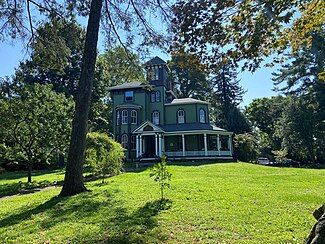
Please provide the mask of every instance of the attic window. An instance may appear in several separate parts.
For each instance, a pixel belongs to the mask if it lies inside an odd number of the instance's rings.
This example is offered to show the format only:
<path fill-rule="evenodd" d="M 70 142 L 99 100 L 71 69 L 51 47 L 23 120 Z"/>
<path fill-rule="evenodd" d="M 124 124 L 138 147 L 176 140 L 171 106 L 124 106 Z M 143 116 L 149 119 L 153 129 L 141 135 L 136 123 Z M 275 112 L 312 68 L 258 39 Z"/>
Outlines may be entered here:
<path fill-rule="evenodd" d="M 126 91 L 125 94 L 125 101 L 133 101 L 134 96 L 134 92 L 132 91 Z"/>

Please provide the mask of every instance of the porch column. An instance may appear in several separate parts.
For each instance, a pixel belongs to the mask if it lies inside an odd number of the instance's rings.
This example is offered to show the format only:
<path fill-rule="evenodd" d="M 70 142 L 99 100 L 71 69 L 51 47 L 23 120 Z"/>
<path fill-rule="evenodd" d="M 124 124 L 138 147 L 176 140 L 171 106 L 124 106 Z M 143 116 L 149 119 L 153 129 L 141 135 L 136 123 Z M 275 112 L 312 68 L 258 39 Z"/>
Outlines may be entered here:
<path fill-rule="evenodd" d="M 140 157 L 139 156 L 139 135 L 136 135 L 136 158 Z"/>
<path fill-rule="evenodd" d="M 232 154 L 232 140 L 231 135 L 229 135 L 228 142 L 228 146 L 231 156 Z"/>
<path fill-rule="evenodd" d="M 208 135 L 204 134 L 204 146 L 205 156 L 208 156 L 207 145 L 207 136 Z"/>
<path fill-rule="evenodd" d="M 159 156 L 158 153 L 158 136 L 159 135 L 155 134 L 155 155 L 158 156 Z"/>
<path fill-rule="evenodd" d="M 143 156 L 142 155 L 142 135 L 140 135 L 139 138 L 139 157 Z"/>
<path fill-rule="evenodd" d="M 162 138 L 161 134 L 158 135 L 159 139 L 159 155 L 157 156 L 161 157 L 162 155 Z"/>
<path fill-rule="evenodd" d="M 184 157 L 185 155 L 185 136 L 186 135 L 182 134 L 182 151 Z"/>
<path fill-rule="evenodd" d="M 218 155 L 220 156 L 221 155 L 220 150 L 220 138 L 218 133 L 217 138 L 217 142 L 218 146 L 217 144 L 218 150 Z"/>
<path fill-rule="evenodd" d="M 162 151 L 165 155 L 165 136 L 163 136 L 162 139 Z"/>

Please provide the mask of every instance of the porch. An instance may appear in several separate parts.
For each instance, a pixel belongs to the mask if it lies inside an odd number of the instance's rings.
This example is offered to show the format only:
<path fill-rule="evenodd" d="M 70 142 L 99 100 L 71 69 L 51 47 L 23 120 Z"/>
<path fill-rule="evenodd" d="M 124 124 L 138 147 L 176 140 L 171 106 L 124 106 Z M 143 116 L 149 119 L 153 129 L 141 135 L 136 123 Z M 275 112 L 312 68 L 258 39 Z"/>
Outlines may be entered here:
<path fill-rule="evenodd" d="M 163 155 L 165 155 L 172 159 L 200 159 L 204 158 L 208 159 L 218 158 L 227 159 L 232 158 L 233 153 L 232 138 L 230 133 L 219 133 L 215 132 L 203 133 L 196 132 L 179 134 L 170 134 L 161 132 L 153 133 L 147 133 L 136 135 L 136 159 L 152 159 L 159 158 Z"/>

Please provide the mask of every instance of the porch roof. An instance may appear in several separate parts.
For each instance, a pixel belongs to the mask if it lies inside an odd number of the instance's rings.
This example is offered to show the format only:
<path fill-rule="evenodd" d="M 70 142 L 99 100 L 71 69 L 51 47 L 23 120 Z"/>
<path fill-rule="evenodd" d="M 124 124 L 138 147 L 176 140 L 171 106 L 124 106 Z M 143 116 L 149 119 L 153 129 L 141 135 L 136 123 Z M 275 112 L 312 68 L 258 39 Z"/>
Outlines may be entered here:
<path fill-rule="evenodd" d="M 186 124 L 181 124 L 163 125 L 159 126 L 166 132 L 170 132 L 187 131 L 221 131 L 226 132 L 226 130 L 215 126 L 210 124 L 194 123 L 190 123 Z"/>

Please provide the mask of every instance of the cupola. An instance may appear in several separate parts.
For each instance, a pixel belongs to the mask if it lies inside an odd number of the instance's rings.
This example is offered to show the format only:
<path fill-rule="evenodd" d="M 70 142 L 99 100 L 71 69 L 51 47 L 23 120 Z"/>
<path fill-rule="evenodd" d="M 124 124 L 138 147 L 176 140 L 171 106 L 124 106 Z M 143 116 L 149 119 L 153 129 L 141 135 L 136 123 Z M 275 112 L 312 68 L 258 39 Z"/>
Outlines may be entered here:
<path fill-rule="evenodd" d="M 165 86 L 168 90 L 171 88 L 169 83 L 168 80 L 168 75 L 169 69 L 166 62 L 157 56 L 145 63 L 146 74 L 147 80 L 151 85 L 160 86 Z"/>

